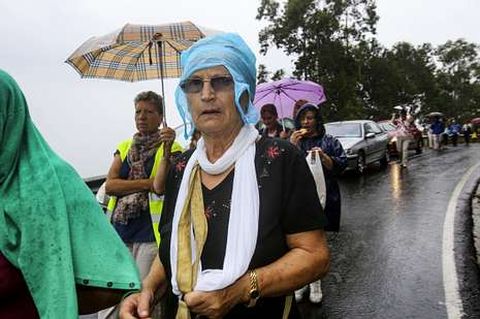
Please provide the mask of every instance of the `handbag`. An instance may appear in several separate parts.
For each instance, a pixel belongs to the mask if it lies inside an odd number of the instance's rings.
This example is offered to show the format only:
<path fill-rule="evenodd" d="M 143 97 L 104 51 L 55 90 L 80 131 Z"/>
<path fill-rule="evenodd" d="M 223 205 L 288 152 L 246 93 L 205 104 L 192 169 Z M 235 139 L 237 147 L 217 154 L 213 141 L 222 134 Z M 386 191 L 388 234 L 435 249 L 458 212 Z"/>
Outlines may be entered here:
<path fill-rule="evenodd" d="M 317 193 L 321 204 L 323 209 L 325 209 L 326 199 L 326 187 L 323 169 L 321 160 L 318 151 L 309 151 L 306 158 L 310 171 L 311 171 L 315 181 Z"/>

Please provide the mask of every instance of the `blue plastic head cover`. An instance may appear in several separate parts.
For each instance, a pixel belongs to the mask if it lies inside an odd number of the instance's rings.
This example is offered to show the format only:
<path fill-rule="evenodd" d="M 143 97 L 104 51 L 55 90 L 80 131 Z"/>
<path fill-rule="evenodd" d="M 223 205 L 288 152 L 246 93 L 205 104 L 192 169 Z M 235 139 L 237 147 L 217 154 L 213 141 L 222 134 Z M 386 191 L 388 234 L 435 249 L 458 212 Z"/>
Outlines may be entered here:
<path fill-rule="evenodd" d="M 244 123 L 251 124 L 256 124 L 259 119 L 259 115 L 252 102 L 255 94 L 256 78 L 256 59 L 253 52 L 239 35 L 234 33 L 223 33 L 201 39 L 181 54 L 181 63 L 183 71 L 182 75 L 180 79 L 180 83 L 188 78 L 197 71 L 217 66 L 224 66 L 229 72 L 234 80 L 235 100 L 235 104 L 239 112 Z M 186 95 L 178 85 L 175 94 L 176 104 L 184 123 L 192 122 L 191 115 L 188 107 Z M 248 93 L 249 98 L 249 102 L 245 113 L 240 103 L 240 98 L 244 92 Z M 192 133 L 193 126 L 191 132 L 185 132 L 186 137 Z"/>

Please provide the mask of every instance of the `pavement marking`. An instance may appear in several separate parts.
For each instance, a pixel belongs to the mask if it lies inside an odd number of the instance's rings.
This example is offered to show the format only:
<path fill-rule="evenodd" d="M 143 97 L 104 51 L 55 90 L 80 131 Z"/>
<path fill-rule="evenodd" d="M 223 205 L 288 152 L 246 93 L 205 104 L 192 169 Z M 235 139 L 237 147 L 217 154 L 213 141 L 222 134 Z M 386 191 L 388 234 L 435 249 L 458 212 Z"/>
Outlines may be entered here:
<path fill-rule="evenodd" d="M 444 222 L 443 231 L 442 256 L 443 277 L 445 296 L 445 303 L 447 310 L 448 318 L 456 319 L 460 318 L 464 315 L 462 302 L 460 297 L 457 273 L 455 264 L 454 247 L 454 220 L 457 202 L 461 191 L 472 174 L 480 165 L 480 162 L 470 168 L 462 177 L 458 184 L 456 186 L 449 201 Z"/>

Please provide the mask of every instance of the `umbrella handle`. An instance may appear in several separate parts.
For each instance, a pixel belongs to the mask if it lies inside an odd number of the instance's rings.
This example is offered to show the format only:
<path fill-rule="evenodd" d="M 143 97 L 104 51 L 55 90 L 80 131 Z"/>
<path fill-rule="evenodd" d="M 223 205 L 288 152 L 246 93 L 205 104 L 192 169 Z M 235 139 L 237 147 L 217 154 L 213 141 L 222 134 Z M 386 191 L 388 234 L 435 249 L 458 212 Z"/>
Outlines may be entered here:
<path fill-rule="evenodd" d="M 157 43 L 159 54 L 158 52 L 159 58 L 160 69 L 161 81 L 162 100 L 163 116 L 163 126 L 167 128 L 166 111 L 165 104 L 166 104 L 165 100 L 164 85 L 164 68 L 163 59 L 164 47 L 160 41 L 155 42 Z"/>

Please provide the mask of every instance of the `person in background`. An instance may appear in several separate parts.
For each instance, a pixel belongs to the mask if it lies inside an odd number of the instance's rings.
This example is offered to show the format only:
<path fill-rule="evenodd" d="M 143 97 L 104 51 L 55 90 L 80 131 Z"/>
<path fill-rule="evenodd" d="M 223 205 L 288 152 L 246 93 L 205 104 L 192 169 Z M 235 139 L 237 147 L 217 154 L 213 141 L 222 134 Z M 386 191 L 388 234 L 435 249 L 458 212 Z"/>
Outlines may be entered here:
<path fill-rule="evenodd" d="M 431 128 L 432 123 L 432 119 L 431 118 L 427 118 L 424 124 L 424 132 L 426 129 L 427 134 L 428 148 L 433 149 L 434 143 L 433 144 L 434 135 Z"/>
<path fill-rule="evenodd" d="M 298 99 L 294 104 L 292 115 L 292 119 L 295 119 L 298 111 L 300 107 L 307 103 L 308 103 L 308 101 L 303 99 Z"/>
<path fill-rule="evenodd" d="M 444 132 L 445 128 L 443 122 L 439 117 L 435 117 L 432 124 L 431 123 L 430 129 L 432 130 L 433 138 L 433 149 L 436 150 L 441 150 L 442 146 L 441 137 Z"/>
<path fill-rule="evenodd" d="M 0 69 L 0 302 L 0 318 L 59 318 L 76 319 L 81 314 L 92 313 L 118 303 L 126 292 L 140 289 L 140 282 L 135 263 L 121 240 L 109 224 L 91 191 L 73 168 L 53 151 L 32 122 L 25 97 L 14 79 Z"/>
<path fill-rule="evenodd" d="M 392 117 L 391 121 L 396 127 L 401 121 L 401 113 L 404 113 L 406 117 L 406 110 L 402 110 L 402 112 L 400 113 L 392 113 Z"/>
<path fill-rule="evenodd" d="M 309 151 L 318 150 L 324 173 L 326 188 L 326 199 L 325 212 L 327 219 L 326 231 L 331 231 L 338 232 L 340 227 L 341 207 L 341 200 L 340 189 L 337 180 L 337 176 L 343 172 L 347 166 L 347 156 L 339 140 L 325 132 L 325 127 L 318 107 L 312 104 L 307 103 L 300 108 L 295 119 L 296 130 L 292 134 L 290 138 L 291 143 L 297 146 L 302 152 L 306 156 Z M 312 303 L 319 303 L 322 299 L 321 283 L 319 280 L 310 284 L 310 293 L 309 298 Z M 301 300 L 306 287 L 296 291 L 295 295 L 297 300 Z"/>
<path fill-rule="evenodd" d="M 402 110 L 400 114 L 400 118 L 396 122 L 396 126 L 400 133 L 397 136 L 397 149 L 400 155 L 400 163 L 401 167 L 406 168 L 408 161 L 408 149 L 409 145 L 413 140 L 413 136 L 415 129 L 415 125 L 413 116 L 411 114 L 407 114 L 407 110 Z"/>
<path fill-rule="evenodd" d="M 461 132 L 462 128 L 462 126 L 454 119 L 452 119 L 449 128 L 450 135 L 452 142 L 452 144 L 455 148 L 457 145 L 458 141 L 458 137 Z"/>
<path fill-rule="evenodd" d="M 465 145 L 467 146 L 469 145 L 472 133 L 472 129 L 470 124 L 469 123 L 465 123 L 463 127 L 462 126 L 462 131 L 464 138 Z"/>
<path fill-rule="evenodd" d="M 271 104 L 266 104 L 262 106 L 260 113 L 262 121 L 265 127 L 259 130 L 261 136 L 268 137 L 274 137 L 278 138 L 287 139 L 289 135 L 288 131 L 283 129 L 283 125 L 278 122 L 278 114 L 275 105 Z"/>
<path fill-rule="evenodd" d="M 134 100 L 136 132 L 132 138 L 121 142 L 117 147 L 112 164 L 107 176 L 105 189 L 110 198 L 107 209 L 113 226 L 127 246 L 137 263 L 142 279 L 146 276 L 157 253 L 159 240 L 158 227 L 163 202 L 160 196 L 164 193 L 164 184 L 172 156 L 182 151 L 181 147 L 175 140 L 175 131 L 167 126 L 159 130 L 163 120 L 163 102 L 161 96 L 151 91 L 146 91 L 138 94 Z"/>
<path fill-rule="evenodd" d="M 162 239 L 159 254 L 143 284 L 141 293 L 131 295 L 122 302 L 120 319 L 149 318 L 149 306 L 155 291 L 166 292 L 167 304 L 165 318 L 299 318 L 300 314 L 293 297 L 293 290 L 326 274 L 329 266 L 329 254 L 323 227 L 325 221 L 313 177 L 302 154 L 287 141 L 261 137 L 253 125 L 258 121 L 258 113 L 252 103 L 255 91 L 256 76 L 255 55 L 238 34 L 225 33 L 200 39 L 181 55 L 183 72 L 176 93 L 177 108 L 202 134 L 195 150 L 182 153 L 176 165 L 171 167 L 166 186 L 165 203 L 160 227 Z"/>

